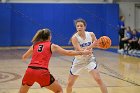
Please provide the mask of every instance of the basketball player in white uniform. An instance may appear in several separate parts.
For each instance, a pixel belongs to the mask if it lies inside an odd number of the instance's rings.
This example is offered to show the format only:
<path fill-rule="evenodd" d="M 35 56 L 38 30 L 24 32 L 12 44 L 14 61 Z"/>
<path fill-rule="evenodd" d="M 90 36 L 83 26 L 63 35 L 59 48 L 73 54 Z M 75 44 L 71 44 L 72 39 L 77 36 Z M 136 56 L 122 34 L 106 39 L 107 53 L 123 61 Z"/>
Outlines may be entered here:
<path fill-rule="evenodd" d="M 72 93 L 72 87 L 74 84 L 76 80 L 80 74 L 80 73 L 82 70 L 86 70 L 87 69 L 88 71 L 96 81 L 98 84 L 100 88 L 102 93 L 108 93 L 107 90 L 106 86 L 105 85 L 101 79 L 99 73 L 97 69 L 96 59 L 95 59 L 94 55 L 90 55 L 86 56 L 82 55 L 84 56 L 77 56 L 75 57 L 70 70 L 70 73 L 68 81 L 67 87 L 66 89 L 67 93 Z M 77 31 L 73 36 L 71 40 L 72 40 L 72 43 L 75 49 L 75 50 L 79 51 L 83 50 L 84 51 L 86 49 L 91 49 L 98 46 L 97 40 L 95 34 L 92 32 L 87 32 L 85 31 L 86 27 L 86 23 L 85 20 L 81 19 L 77 19 L 76 21 L 75 19 L 75 23 Z"/>

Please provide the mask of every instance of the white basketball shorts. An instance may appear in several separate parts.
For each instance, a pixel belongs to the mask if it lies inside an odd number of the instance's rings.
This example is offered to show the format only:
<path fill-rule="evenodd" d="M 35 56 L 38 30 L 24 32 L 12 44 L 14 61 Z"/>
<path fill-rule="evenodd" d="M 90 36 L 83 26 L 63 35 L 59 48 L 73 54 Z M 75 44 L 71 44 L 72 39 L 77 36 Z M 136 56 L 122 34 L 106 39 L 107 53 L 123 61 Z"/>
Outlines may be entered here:
<path fill-rule="evenodd" d="M 78 58 L 75 58 L 73 62 L 71 67 L 70 72 L 72 75 L 80 75 L 80 72 L 83 70 L 88 70 L 89 73 L 90 71 L 97 68 L 96 59 L 94 56 L 88 57 L 82 56 Z"/>

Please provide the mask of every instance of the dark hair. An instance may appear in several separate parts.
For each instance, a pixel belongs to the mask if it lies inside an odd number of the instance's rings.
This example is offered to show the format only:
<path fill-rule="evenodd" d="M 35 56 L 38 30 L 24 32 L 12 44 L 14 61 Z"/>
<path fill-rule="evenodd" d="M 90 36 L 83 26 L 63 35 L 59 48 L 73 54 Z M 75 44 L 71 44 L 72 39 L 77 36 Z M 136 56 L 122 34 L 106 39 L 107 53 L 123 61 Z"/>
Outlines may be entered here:
<path fill-rule="evenodd" d="M 43 41 L 48 40 L 51 35 L 51 31 L 47 28 L 43 29 L 41 29 L 37 31 L 37 32 L 33 38 L 31 42 L 34 43 L 41 41 Z"/>
<path fill-rule="evenodd" d="M 85 25 L 83 26 L 87 26 L 86 21 L 84 19 L 80 18 L 75 20 L 74 21 L 75 26 L 78 22 L 81 22 Z M 72 39 L 72 37 L 71 37 L 69 41 L 69 45 L 71 43 Z M 72 36 L 76 33 L 78 31 L 75 31 L 75 32 Z"/>
<path fill-rule="evenodd" d="M 83 26 L 87 26 L 86 21 L 84 19 L 80 18 L 75 20 L 74 21 L 75 25 L 79 22 L 81 22 L 85 25 Z"/>

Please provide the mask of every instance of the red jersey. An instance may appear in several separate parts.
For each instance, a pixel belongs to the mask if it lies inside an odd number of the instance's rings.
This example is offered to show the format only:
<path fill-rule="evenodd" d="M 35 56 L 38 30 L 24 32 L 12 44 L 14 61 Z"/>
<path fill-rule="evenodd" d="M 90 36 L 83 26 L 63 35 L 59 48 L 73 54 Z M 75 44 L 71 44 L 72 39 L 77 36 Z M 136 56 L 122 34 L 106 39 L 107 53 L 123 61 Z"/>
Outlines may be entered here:
<path fill-rule="evenodd" d="M 44 41 L 36 43 L 33 47 L 33 50 L 32 59 L 29 65 L 29 66 L 33 66 L 38 67 L 48 68 L 48 66 L 52 53 L 51 48 L 51 44 L 53 44 L 49 41 Z"/>

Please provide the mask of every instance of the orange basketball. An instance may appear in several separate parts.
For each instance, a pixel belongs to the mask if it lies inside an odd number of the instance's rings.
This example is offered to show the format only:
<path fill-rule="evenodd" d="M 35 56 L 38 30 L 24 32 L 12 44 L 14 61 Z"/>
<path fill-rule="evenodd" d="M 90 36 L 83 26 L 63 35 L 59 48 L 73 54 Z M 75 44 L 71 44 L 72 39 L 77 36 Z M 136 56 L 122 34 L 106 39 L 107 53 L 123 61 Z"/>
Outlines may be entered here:
<path fill-rule="evenodd" d="M 107 36 L 103 36 L 99 38 L 98 41 L 98 45 L 99 43 L 98 48 L 104 49 L 106 49 L 110 48 L 111 44 L 111 39 Z"/>

